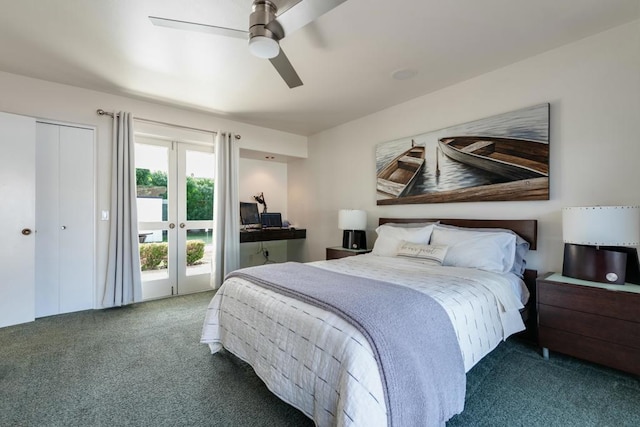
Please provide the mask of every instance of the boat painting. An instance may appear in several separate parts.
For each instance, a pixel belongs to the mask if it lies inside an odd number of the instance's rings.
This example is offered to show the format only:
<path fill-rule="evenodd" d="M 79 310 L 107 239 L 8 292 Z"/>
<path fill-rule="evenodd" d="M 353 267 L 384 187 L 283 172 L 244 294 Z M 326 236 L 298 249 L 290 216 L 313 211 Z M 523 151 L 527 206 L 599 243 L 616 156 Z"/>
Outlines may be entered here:
<path fill-rule="evenodd" d="M 385 166 L 377 175 L 377 191 L 394 197 L 402 197 L 411 189 L 416 177 L 424 166 L 425 160 L 425 147 L 417 144 L 412 140 L 410 148 L 396 157 Z"/>
<path fill-rule="evenodd" d="M 439 139 L 439 147 L 445 155 L 454 160 L 500 175 L 512 181 L 523 180 L 548 176 L 549 145 L 541 142 L 506 138 L 469 136 L 463 137 L 449 137 Z"/>
<path fill-rule="evenodd" d="M 376 145 L 377 205 L 435 203 L 479 201 L 549 200 L 549 104 L 545 103 L 442 129 L 382 143 Z M 403 169 L 397 161 L 409 156 L 411 143 L 425 152 L 419 156 L 424 159 L 414 170 Z M 403 177 L 396 180 L 389 179 L 394 172 Z"/>

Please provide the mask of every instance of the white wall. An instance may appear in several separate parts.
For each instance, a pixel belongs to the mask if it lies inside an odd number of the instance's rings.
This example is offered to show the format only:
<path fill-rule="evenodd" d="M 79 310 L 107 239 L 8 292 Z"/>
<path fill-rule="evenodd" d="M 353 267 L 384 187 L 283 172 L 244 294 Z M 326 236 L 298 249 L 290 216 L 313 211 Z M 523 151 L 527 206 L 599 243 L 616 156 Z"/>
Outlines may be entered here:
<path fill-rule="evenodd" d="M 97 148 L 97 189 L 96 212 L 109 209 L 109 182 L 111 135 L 112 118 L 104 116 L 97 116 L 96 109 L 101 108 L 107 111 L 129 111 L 138 117 L 214 131 L 220 130 L 233 132 L 241 135 L 240 148 L 246 150 L 253 150 L 296 157 L 305 157 L 307 153 L 307 141 L 306 137 L 232 121 L 209 114 L 196 112 L 75 87 L 48 82 L 7 73 L 0 72 L 0 111 L 75 124 L 87 125 L 96 128 Z M 108 234 L 108 223 L 97 219 L 96 284 L 96 307 L 100 307 L 104 288 Z"/>
<path fill-rule="evenodd" d="M 289 169 L 289 213 L 308 227 L 306 260 L 324 259 L 325 246 L 341 245 L 341 232 L 337 228 L 337 213 L 340 208 L 359 208 L 368 211 L 369 248 L 373 243 L 378 217 L 528 218 L 539 219 L 539 249 L 529 255 L 529 266 L 543 272 L 549 270 L 559 271 L 562 263 L 561 207 L 574 205 L 639 204 L 640 160 L 640 20 L 591 37 L 348 123 L 310 137 L 308 159 L 291 163 Z M 549 201 L 464 203 L 376 206 L 375 181 L 375 144 L 438 129 L 545 102 L 551 103 L 550 168 L 551 195 Z"/>
<path fill-rule="evenodd" d="M 258 195 L 262 192 L 268 207 L 268 212 L 281 212 L 283 219 L 287 218 L 287 164 L 283 163 L 242 158 L 240 162 L 239 191 L 239 200 L 243 202 L 255 202 L 253 196 Z M 258 205 L 260 212 L 262 212 L 262 205 Z"/>
<path fill-rule="evenodd" d="M 287 192 L 288 172 L 287 163 L 243 158 L 240 162 L 239 193 L 239 200 L 243 202 L 255 202 L 253 196 L 263 193 L 268 207 L 268 212 L 281 212 L 283 220 L 288 219 L 288 196 Z M 261 249 L 269 250 L 269 261 L 284 262 L 290 259 L 288 251 L 292 249 L 300 248 L 304 241 L 271 241 L 259 243 L 241 243 L 240 266 L 244 267 L 263 264 L 266 260 Z M 258 205 L 260 212 L 262 212 L 262 205 Z"/>

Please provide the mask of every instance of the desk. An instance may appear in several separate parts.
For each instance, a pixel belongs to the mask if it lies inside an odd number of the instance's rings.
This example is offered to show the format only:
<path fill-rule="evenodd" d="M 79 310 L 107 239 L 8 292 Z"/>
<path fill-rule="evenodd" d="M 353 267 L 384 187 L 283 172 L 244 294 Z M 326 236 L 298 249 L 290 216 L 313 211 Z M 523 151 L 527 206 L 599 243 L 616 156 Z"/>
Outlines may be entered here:
<path fill-rule="evenodd" d="M 246 231 L 240 230 L 240 243 L 255 242 L 296 239 L 306 239 L 306 229 L 263 229 L 265 230 Z"/>

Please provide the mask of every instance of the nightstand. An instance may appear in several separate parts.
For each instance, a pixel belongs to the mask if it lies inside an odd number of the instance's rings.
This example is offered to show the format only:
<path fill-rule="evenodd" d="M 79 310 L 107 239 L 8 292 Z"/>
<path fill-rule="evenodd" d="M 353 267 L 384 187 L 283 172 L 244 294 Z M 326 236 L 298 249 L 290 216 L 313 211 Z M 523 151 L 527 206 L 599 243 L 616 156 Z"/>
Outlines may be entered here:
<path fill-rule="evenodd" d="M 549 350 L 555 351 L 638 375 L 640 375 L 640 286 L 632 284 L 612 285 L 569 278 L 556 273 L 549 273 L 537 279 L 538 340 L 545 358 L 549 358 Z"/>
<path fill-rule="evenodd" d="M 331 247 L 326 249 L 326 260 L 336 259 L 364 254 L 371 252 L 371 249 L 351 249 L 340 247 Z"/>

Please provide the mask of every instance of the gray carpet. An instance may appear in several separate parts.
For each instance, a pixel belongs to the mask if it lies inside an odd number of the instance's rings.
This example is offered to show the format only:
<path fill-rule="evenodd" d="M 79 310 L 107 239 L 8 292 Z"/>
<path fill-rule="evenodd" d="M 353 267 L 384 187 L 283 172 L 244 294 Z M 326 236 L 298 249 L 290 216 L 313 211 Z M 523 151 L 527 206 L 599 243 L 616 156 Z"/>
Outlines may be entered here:
<path fill-rule="evenodd" d="M 537 347 L 525 342 L 510 338 L 482 360 L 467 374 L 467 392 L 464 412 L 451 419 L 446 426 L 550 426 L 569 427 L 640 426 L 640 377 L 635 376 L 552 352 L 550 360 L 544 361 Z"/>
<path fill-rule="evenodd" d="M 144 303 L 120 309 L 82 312 L 40 319 L 32 323 L 0 329 L 0 426 L 313 426 L 312 422 L 301 413 L 272 395 L 248 366 L 227 353 L 210 355 L 207 347 L 198 343 L 200 330 L 206 306 L 212 296 L 210 292 Z M 535 348 L 524 342 L 509 339 L 484 359 L 468 375 L 466 411 L 451 420 L 447 426 L 640 426 L 640 378 L 552 353 L 551 361 L 543 361 Z"/>

